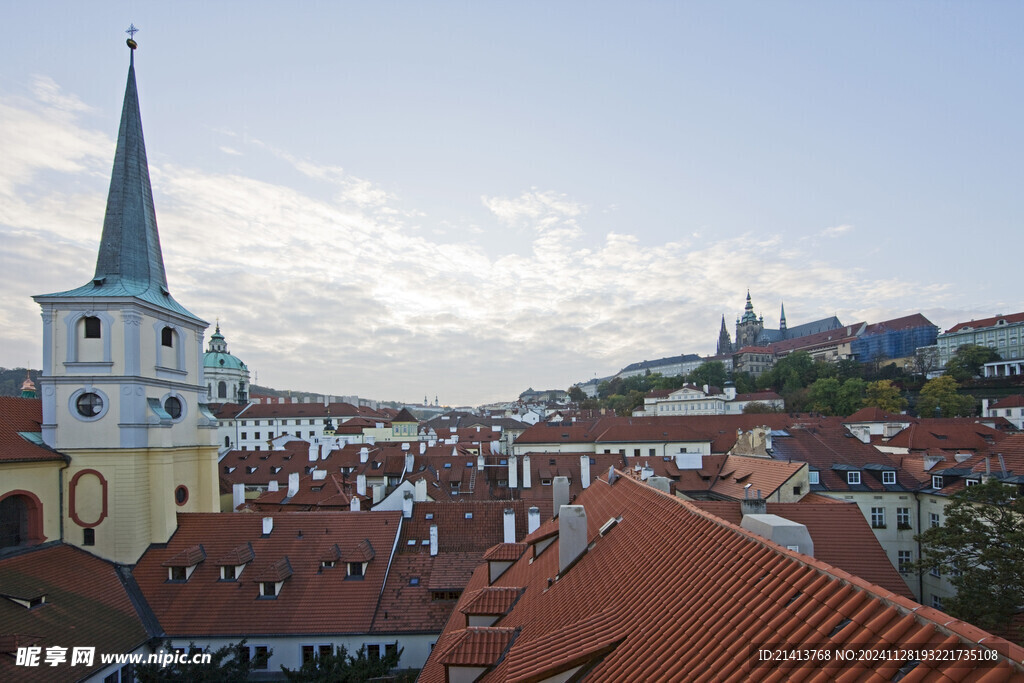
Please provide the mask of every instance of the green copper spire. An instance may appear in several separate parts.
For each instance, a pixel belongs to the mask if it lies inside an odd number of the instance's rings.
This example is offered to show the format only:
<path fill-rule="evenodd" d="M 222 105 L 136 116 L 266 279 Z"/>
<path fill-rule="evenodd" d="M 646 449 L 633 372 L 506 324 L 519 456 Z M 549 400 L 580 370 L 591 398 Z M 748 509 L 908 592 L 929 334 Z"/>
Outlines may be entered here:
<path fill-rule="evenodd" d="M 140 115 L 134 64 L 134 48 L 132 48 L 126 88 L 102 235 L 94 279 L 105 284 L 121 284 L 127 293 L 137 295 L 153 288 L 167 293 L 167 285 L 160 245 Z"/>
<path fill-rule="evenodd" d="M 171 311 L 199 320 L 171 297 L 168 289 L 158 231 L 142 127 L 134 66 L 134 52 L 138 44 L 129 37 L 130 62 L 99 250 L 92 282 L 82 287 L 64 292 L 34 297 L 37 301 L 57 297 L 135 297 Z M 128 32 L 133 35 L 136 30 L 133 25 Z"/>

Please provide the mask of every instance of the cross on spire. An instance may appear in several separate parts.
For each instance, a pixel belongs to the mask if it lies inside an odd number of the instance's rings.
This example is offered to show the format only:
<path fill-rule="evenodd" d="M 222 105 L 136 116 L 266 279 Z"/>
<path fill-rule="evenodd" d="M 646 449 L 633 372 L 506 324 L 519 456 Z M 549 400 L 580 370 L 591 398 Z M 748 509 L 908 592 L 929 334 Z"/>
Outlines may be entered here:
<path fill-rule="evenodd" d="M 131 23 L 129 29 L 126 30 L 125 33 L 129 34 L 131 39 L 134 39 L 134 35 L 141 29 L 136 28 L 133 23 Z"/>

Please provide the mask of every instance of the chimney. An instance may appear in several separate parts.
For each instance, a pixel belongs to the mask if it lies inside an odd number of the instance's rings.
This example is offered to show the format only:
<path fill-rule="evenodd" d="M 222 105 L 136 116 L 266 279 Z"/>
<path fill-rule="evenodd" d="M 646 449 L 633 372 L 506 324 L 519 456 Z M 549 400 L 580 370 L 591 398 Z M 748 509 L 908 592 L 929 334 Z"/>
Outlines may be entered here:
<path fill-rule="evenodd" d="M 436 556 L 438 553 L 438 527 L 436 524 L 432 524 L 429 529 L 430 551 L 430 556 Z"/>
<path fill-rule="evenodd" d="M 368 460 L 368 447 L 363 445 L 360 449 L 360 463 L 366 463 Z"/>
<path fill-rule="evenodd" d="M 383 500 L 384 496 L 384 485 L 377 484 L 372 486 L 372 494 L 373 504 L 375 505 L 379 503 Z"/>
<path fill-rule="evenodd" d="M 553 481 L 553 508 L 557 516 L 560 510 L 561 506 L 565 506 L 569 504 L 570 496 L 570 490 L 568 478 L 564 476 L 556 476 Z"/>
<path fill-rule="evenodd" d="M 233 510 L 237 511 L 240 506 L 244 504 L 245 500 L 245 485 L 242 483 L 234 483 L 232 489 L 233 499 Z"/>
<path fill-rule="evenodd" d="M 370 445 L 375 445 L 376 441 L 376 437 L 374 436 L 370 436 L 366 437 L 366 443 Z"/>
<path fill-rule="evenodd" d="M 586 511 L 582 505 L 563 505 L 559 510 L 559 532 L 558 536 L 559 546 L 559 573 L 564 572 L 587 548 L 588 544 Z"/>
<path fill-rule="evenodd" d="M 424 442 L 420 442 L 419 445 L 419 453 L 420 455 L 424 455 L 426 451 L 427 444 Z"/>
<path fill-rule="evenodd" d="M 264 517 L 262 521 L 263 535 L 268 537 L 271 533 L 274 525 L 274 521 L 273 517 Z"/>
<path fill-rule="evenodd" d="M 522 487 L 526 489 L 531 488 L 531 478 L 532 474 L 530 468 L 530 455 L 524 455 L 523 460 L 523 482 Z"/>
<path fill-rule="evenodd" d="M 477 471 L 483 471 L 485 467 L 485 461 L 484 457 L 481 453 L 477 458 Z"/>
<path fill-rule="evenodd" d="M 759 515 L 767 514 L 767 500 L 760 498 L 747 498 L 741 501 L 741 512 L 744 516 L 752 514 Z"/>
<path fill-rule="evenodd" d="M 508 459 L 508 485 L 509 489 L 518 489 L 518 457 L 512 454 Z"/>
<path fill-rule="evenodd" d="M 653 476 L 646 481 L 648 485 L 667 494 L 671 494 L 671 483 L 669 479 L 665 477 Z"/>
<path fill-rule="evenodd" d="M 278 483 L 276 480 L 272 480 L 268 482 L 268 492 L 276 492 L 280 489 Z"/>
<path fill-rule="evenodd" d="M 425 478 L 420 478 L 415 482 L 414 487 L 415 487 L 414 498 L 415 502 L 427 502 L 427 482 Z"/>
<path fill-rule="evenodd" d="M 706 395 L 710 393 L 710 388 L 708 384 L 704 384 L 703 387 L 703 393 Z"/>
<path fill-rule="evenodd" d="M 515 513 L 513 508 L 506 508 L 504 511 L 504 532 L 503 543 L 516 543 L 515 522 Z"/>
<path fill-rule="evenodd" d="M 287 497 L 290 498 L 294 497 L 298 493 L 299 485 L 299 472 L 294 472 L 289 474 L 288 483 Z"/>
<path fill-rule="evenodd" d="M 411 495 L 407 492 L 403 499 L 403 516 L 405 519 L 409 519 L 412 517 L 413 507 L 413 499 Z"/>
<path fill-rule="evenodd" d="M 532 533 L 538 529 L 540 525 L 540 512 L 538 507 L 533 506 L 528 509 L 528 533 Z"/>
<path fill-rule="evenodd" d="M 744 514 L 741 523 L 741 527 L 749 530 L 767 539 L 792 550 L 812 556 L 814 555 L 813 541 L 805 525 L 797 523 L 773 514 Z"/>
<path fill-rule="evenodd" d="M 580 476 L 582 488 L 587 489 L 590 484 L 590 457 L 586 454 L 580 455 Z"/>
<path fill-rule="evenodd" d="M 409 474 L 413 472 L 415 465 L 415 456 L 411 451 L 407 451 L 405 455 L 405 473 Z"/>
<path fill-rule="evenodd" d="M 641 468 L 640 475 L 641 481 L 646 481 L 654 475 L 654 470 L 646 464 Z"/>
<path fill-rule="evenodd" d="M 352 497 L 350 501 L 350 511 L 360 511 L 360 498 L 356 497 Z"/>
<path fill-rule="evenodd" d="M 366 478 L 365 474 L 357 474 L 357 493 L 361 496 L 365 496 L 367 490 L 366 486 L 367 486 Z"/>
<path fill-rule="evenodd" d="M 318 452 L 318 446 L 314 443 L 310 443 L 308 451 L 308 462 L 314 462 L 318 460 L 319 453 Z"/>
<path fill-rule="evenodd" d="M 989 399 L 986 398 L 981 401 L 982 405 L 981 414 L 982 417 L 989 417 L 988 412 L 989 414 Z"/>

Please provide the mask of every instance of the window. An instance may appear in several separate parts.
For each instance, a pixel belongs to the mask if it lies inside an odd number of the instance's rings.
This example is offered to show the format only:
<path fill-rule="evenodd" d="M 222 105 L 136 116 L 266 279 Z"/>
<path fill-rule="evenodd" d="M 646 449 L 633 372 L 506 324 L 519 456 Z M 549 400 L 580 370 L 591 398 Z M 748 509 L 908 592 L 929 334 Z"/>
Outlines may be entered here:
<path fill-rule="evenodd" d="M 935 566 L 930 569 L 930 575 L 937 578 L 941 577 L 941 570 L 939 566 Z"/>
<path fill-rule="evenodd" d="M 796 496 L 800 496 L 802 491 L 802 487 L 800 486 L 794 486 L 793 489 L 793 495 Z"/>
<path fill-rule="evenodd" d="M 943 475 L 932 475 L 932 488 L 939 489 L 943 488 Z"/>
<path fill-rule="evenodd" d="M 898 553 L 898 559 L 897 568 L 900 573 L 910 573 L 910 565 L 912 562 L 912 551 L 900 550 Z"/>
<path fill-rule="evenodd" d="M 381 646 L 377 644 L 366 645 L 367 659 L 381 659 Z"/>
<path fill-rule="evenodd" d="M 360 562 L 348 562 L 348 577 L 357 578 L 363 578 L 363 564 Z"/>
<path fill-rule="evenodd" d="M 248 438 L 247 433 L 248 432 L 241 432 L 240 438 L 243 439 L 243 440 Z"/>
<path fill-rule="evenodd" d="M 91 528 L 83 529 L 83 546 L 95 546 L 95 529 Z"/>
<path fill-rule="evenodd" d="M 227 398 L 227 389 L 226 382 L 220 380 L 218 383 L 218 391 L 217 389 L 218 398 L 224 399 Z"/>
<path fill-rule="evenodd" d="M 384 652 L 386 657 L 390 657 L 397 654 L 397 650 L 398 646 L 396 641 L 396 643 L 389 643 L 385 644 L 384 648 Z"/>
<path fill-rule="evenodd" d="M 264 670 L 268 669 L 270 653 L 268 646 L 258 645 L 254 647 L 253 669 Z"/>
<path fill-rule="evenodd" d="M 861 475 L 859 471 L 848 471 L 847 474 L 847 481 L 848 485 L 859 485 L 861 482 Z"/>
<path fill-rule="evenodd" d="M 187 568 L 183 566 L 173 566 L 169 568 L 169 581 L 179 581 L 183 582 L 187 580 L 188 576 Z"/>
<path fill-rule="evenodd" d="M 432 591 L 431 597 L 432 601 L 457 601 L 461 594 L 461 591 Z"/>
<path fill-rule="evenodd" d="M 79 414 L 84 417 L 91 418 L 99 415 L 103 409 L 103 399 L 96 393 L 87 392 L 80 395 L 75 402 L 76 409 Z"/>
<path fill-rule="evenodd" d="M 171 396 L 166 399 L 164 403 L 164 410 L 169 414 L 171 418 L 177 420 L 182 416 L 182 404 L 180 399 L 174 396 Z"/>
<path fill-rule="evenodd" d="M 654 448 L 650 448 L 649 451 L 649 455 L 650 457 L 654 457 L 656 454 L 656 449 Z"/>
<path fill-rule="evenodd" d="M 174 332 L 172 328 L 168 327 L 164 327 L 161 332 L 161 342 L 162 346 L 167 347 L 173 348 Z"/>
<path fill-rule="evenodd" d="M 255 432 L 254 434 L 254 438 L 258 440 L 261 438 L 261 432 Z"/>
<path fill-rule="evenodd" d="M 89 339 L 97 339 L 101 338 L 101 322 L 99 318 L 94 316 L 84 317 L 84 338 Z"/>
<path fill-rule="evenodd" d="M 232 565 L 225 565 L 221 567 L 221 580 L 228 581 L 232 581 L 236 580 L 237 576 L 236 570 L 236 566 Z"/>
<path fill-rule="evenodd" d="M 888 485 L 896 485 L 896 471 L 887 470 L 882 472 L 882 483 Z"/>
<path fill-rule="evenodd" d="M 897 528 L 901 530 L 907 530 L 911 528 L 910 516 L 911 512 L 909 507 L 897 507 Z"/>
<path fill-rule="evenodd" d="M 819 472 L 812 469 L 809 473 L 809 483 L 813 485 L 818 485 L 820 482 L 819 476 Z"/>
<path fill-rule="evenodd" d="M 979 484 L 978 480 L 972 479 L 965 479 L 965 486 L 968 487 Z"/>
<path fill-rule="evenodd" d="M 301 660 L 303 664 L 309 663 L 314 661 L 316 656 L 316 651 L 315 646 L 311 645 L 302 645 L 301 648 Z"/>
<path fill-rule="evenodd" d="M 929 513 L 929 524 L 932 528 L 940 526 L 940 521 L 938 513 Z"/>
<path fill-rule="evenodd" d="M 189 492 L 186 486 L 180 484 L 175 490 L 174 495 L 175 497 L 175 501 L 178 506 L 182 506 L 186 504 L 189 498 Z"/>
<path fill-rule="evenodd" d="M 641 453 L 641 449 L 637 448 L 635 448 L 633 452 L 634 457 L 640 457 Z"/>
<path fill-rule="evenodd" d="M 885 520 L 885 507 L 871 507 L 871 522 L 872 528 L 880 529 L 886 527 Z"/>
<path fill-rule="evenodd" d="M 329 657 L 334 654 L 334 649 L 333 645 L 327 644 L 323 644 L 318 646 L 318 651 L 317 656 L 321 658 Z"/>
<path fill-rule="evenodd" d="M 251 655 L 250 648 L 246 645 L 236 646 L 236 652 L 235 656 L 240 664 L 244 665 L 249 663 L 251 659 Z"/>
<path fill-rule="evenodd" d="M 271 580 L 266 582 L 261 582 L 260 587 L 260 593 L 261 597 L 272 598 L 270 597 L 277 598 L 277 584 Z"/>
<path fill-rule="evenodd" d="M 935 594 L 931 594 L 931 606 L 936 609 L 942 610 L 943 608 L 942 601 L 941 597 Z"/>

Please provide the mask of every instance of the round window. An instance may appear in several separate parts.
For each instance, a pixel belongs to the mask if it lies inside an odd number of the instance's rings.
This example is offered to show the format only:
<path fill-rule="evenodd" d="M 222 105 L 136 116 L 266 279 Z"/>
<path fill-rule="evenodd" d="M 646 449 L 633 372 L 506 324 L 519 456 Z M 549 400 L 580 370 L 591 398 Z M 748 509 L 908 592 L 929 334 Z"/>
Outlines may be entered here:
<path fill-rule="evenodd" d="M 174 492 L 176 504 L 180 506 L 184 505 L 188 500 L 189 496 L 188 488 L 183 485 L 179 485 Z"/>
<path fill-rule="evenodd" d="M 76 408 L 79 414 L 85 417 L 91 418 L 100 414 L 103 409 L 103 400 L 97 393 L 83 393 L 76 400 Z"/>
<path fill-rule="evenodd" d="M 164 406 L 165 411 L 170 415 L 172 419 L 177 419 L 181 417 L 182 411 L 182 402 L 176 397 L 173 396 L 166 399 Z"/>

